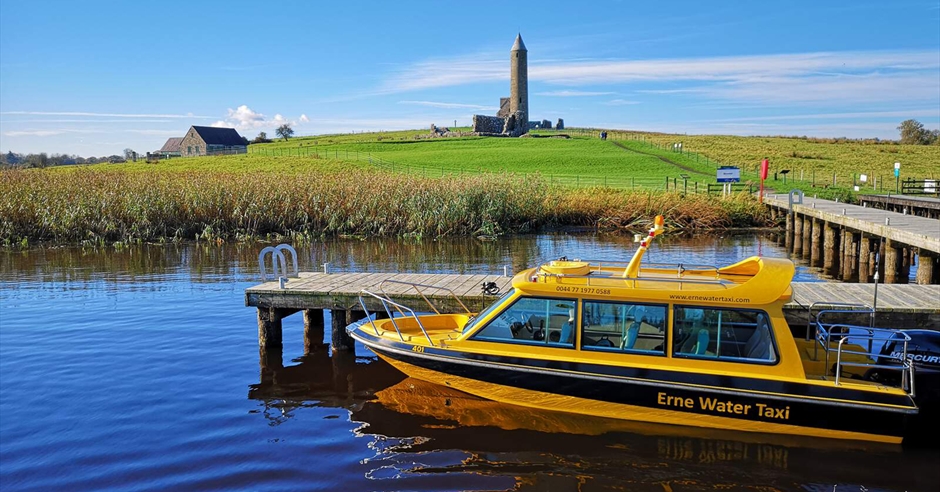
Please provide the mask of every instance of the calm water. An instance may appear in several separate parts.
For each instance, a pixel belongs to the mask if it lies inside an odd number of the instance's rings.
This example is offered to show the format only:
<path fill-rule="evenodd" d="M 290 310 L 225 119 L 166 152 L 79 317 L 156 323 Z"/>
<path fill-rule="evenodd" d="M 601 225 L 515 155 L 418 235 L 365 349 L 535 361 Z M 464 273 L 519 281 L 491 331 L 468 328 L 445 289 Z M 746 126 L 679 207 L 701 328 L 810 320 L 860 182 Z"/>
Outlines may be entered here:
<path fill-rule="evenodd" d="M 403 377 L 360 346 L 355 354 L 332 357 L 323 345 L 304 355 L 301 316 L 285 319 L 283 367 L 259 368 L 256 310 L 244 307 L 243 289 L 257 283 L 257 246 L 174 245 L 115 250 L 50 249 L 0 253 L 0 490 L 502 490 L 701 490 L 705 489 L 826 490 L 935 490 L 940 479 L 940 454 L 934 451 L 746 434 L 705 432 L 683 427 L 644 425 L 531 410 L 493 403 Z M 628 258 L 634 246 L 621 237 L 554 234 L 484 242 L 473 239 L 415 242 L 396 240 L 341 240 L 300 248 L 302 270 L 329 261 L 334 269 L 418 272 L 500 273 L 505 263 L 517 268 L 564 254 L 589 258 Z M 738 237 L 667 241 L 656 245 L 648 257 L 653 261 L 724 263 L 752 254 L 783 255 L 769 238 Z M 814 280 L 814 272 L 800 267 L 799 280 Z"/>

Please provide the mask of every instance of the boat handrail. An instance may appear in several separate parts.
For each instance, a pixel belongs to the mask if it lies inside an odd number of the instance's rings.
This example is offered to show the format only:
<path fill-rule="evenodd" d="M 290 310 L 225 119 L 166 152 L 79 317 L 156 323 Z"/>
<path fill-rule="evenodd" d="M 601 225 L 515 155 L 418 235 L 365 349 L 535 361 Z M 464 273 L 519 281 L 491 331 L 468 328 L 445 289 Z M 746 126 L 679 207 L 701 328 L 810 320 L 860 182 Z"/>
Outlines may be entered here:
<path fill-rule="evenodd" d="M 561 279 L 585 279 L 588 286 L 595 285 L 604 285 L 609 286 L 613 282 L 633 283 L 633 287 L 636 288 L 636 282 L 654 282 L 677 283 L 681 285 L 685 283 L 694 284 L 717 285 L 727 289 L 730 285 L 734 285 L 734 282 L 718 278 L 712 279 L 690 279 L 681 277 L 677 278 L 668 278 L 646 277 L 639 276 L 635 277 L 602 277 L 587 275 L 581 275 L 559 274 L 543 272 L 538 272 L 536 275 L 543 277 L 553 277 Z M 607 284 L 601 284 L 602 280 L 608 282 Z M 641 268 L 640 273 L 643 273 Z"/>
<path fill-rule="evenodd" d="M 660 269 L 675 269 L 682 273 L 686 271 L 709 271 L 714 272 L 717 276 L 720 269 L 718 266 L 705 264 L 682 263 L 644 262 L 639 269 L 654 267 Z M 600 271 L 606 267 L 626 268 L 630 264 L 630 260 L 592 259 L 574 258 L 569 261 L 575 261 L 586 262 L 592 271 Z M 558 261 L 559 259 L 548 260 L 539 263 L 539 267 L 552 261 Z M 563 261 L 568 261 L 568 257 L 559 258 Z"/>
<path fill-rule="evenodd" d="M 375 332 L 376 336 L 381 336 L 375 323 L 375 320 L 371 318 L 371 314 L 364 301 L 363 296 L 366 295 L 375 298 L 381 302 L 401 341 L 404 342 L 404 338 L 392 312 L 389 306 L 393 306 L 405 318 L 404 310 L 410 312 L 410 317 L 414 318 L 422 333 L 427 339 L 430 346 L 434 346 L 433 342 L 414 310 L 404 305 L 397 303 L 390 299 L 364 289 L 360 291 L 358 299 L 361 307 Z"/>
<path fill-rule="evenodd" d="M 830 366 L 830 353 L 833 349 L 831 343 L 837 339 L 835 374 L 835 384 L 839 385 L 842 378 L 842 366 L 861 367 L 876 369 L 895 370 L 901 372 L 901 388 L 907 391 L 910 396 L 914 396 L 913 362 L 907 357 L 908 343 L 912 340 L 908 334 L 898 329 L 844 324 L 827 324 L 817 321 L 815 338 L 817 347 L 821 346 L 825 353 L 825 365 L 827 373 Z M 876 340 L 883 345 L 891 341 L 903 341 L 898 365 L 890 365 L 877 363 L 883 356 L 880 345 L 876 352 L 875 345 Z M 849 354 L 862 356 L 875 362 L 861 362 L 843 361 L 843 354 Z M 845 347 L 850 339 L 860 350 L 855 350 Z M 863 347 L 867 343 L 867 350 Z"/>
<path fill-rule="evenodd" d="M 823 301 L 817 301 L 810 304 L 807 308 L 807 326 L 805 336 L 805 340 L 810 340 L 813 325 L 822 319 L 821 317 L 826 315 L 841 314 L 854 314 L 869 313 L 869 326 L 873 326 L 875 311 L 872 306 L 864 303 L 847 303 Z M 831 309 L 822 309 L 814 315 L 813 311 L 822 307 L 826 307 Z"/>
<path fill-rule="evenodd" d="M 391 297 L 385 290 L 385 285 L 390 283 L 404 285 L 412 287 L 431 309 L 437 314 L 441 314 L 439 310 L 435 307 L 421 289 L 431 289 L 448 292 L 453 299 L 462 307 L 467 314 L 473 314 L 456 294 L 454 291 L 449 288 L 445 287 L 409 282 L 391 279 L 386 279 L 379 284 L 379 289 L 385 297 L 391 299 Z"/>

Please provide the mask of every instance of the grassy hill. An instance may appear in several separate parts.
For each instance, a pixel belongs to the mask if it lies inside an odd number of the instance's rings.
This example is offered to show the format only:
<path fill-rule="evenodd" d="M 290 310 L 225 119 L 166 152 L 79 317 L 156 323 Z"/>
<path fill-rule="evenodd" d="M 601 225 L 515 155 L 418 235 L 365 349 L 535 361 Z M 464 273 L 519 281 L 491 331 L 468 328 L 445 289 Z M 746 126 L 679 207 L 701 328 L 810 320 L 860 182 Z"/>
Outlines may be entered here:
<path fill-rule="evenodd" d="M 428 132 L 415 130 L 407 132 L 377 133 L 296 138 L 291 140 L 252 145 L 249 149 L 250 155 L 271 157 L 302 156 L 315 156 L 369 163 L 387 170 L 433 177 L 474 173 L 513 173 L 523 175 L 539 174 L 551 183 L 568 185 L 591 186 L 663 188 L 666 178 L 678 178 L 682 173 L 694 180 L 705 182 L 714 176 L 715 164 L 693 156 L 679 155 L 653 148 L 640 142 L 625 141 L 621 142 L 604 141 L 587 134 L 563 138 L 550 134 L 543 134 L 538 137 L 512 139 L 508 138 L 474 137 L 421 139 L 415 137 Z"/>
<path fill-rule="evenodd" d="M 757 182 L 760 159 L 769 158 L 771 166 L 770 186 L 781 188 L 799 187 L 808 192 L 851 198 L 850 191 L 862 173 L 868 176 L 867 184 L 861 186 L 860 193 L 874 193 L 894 188 L 893 163 L 902 162 L 901 179 L 940 179 L 940 146 L 901 145 L 891 142 L 779 137 L 695 136 L 615 131 L 608 131 L 608 142 L 598 140 L 596 131 L 570 129 L 562 132 L 538 131 L 534 135 L 550 136 L 562 133 L 570 135 L 571 139 L 551 138 L 502 139 L 481 137 L 417 139 L 425 130 L 308 137 L 251 146 L 249 152 L 266 156 L 315 155 L 360 161 L 365 160 L 390 170 L 434 176 L 458 173 L 492 172 L 539 173 L 555 183 L 584 186 L 603 185 L 622 188 L 639 187 L 663 187 L 666 178 L 678 178 L 685 173 L 691 182 L 714 182 L 715 170 L 720 165 L 740 166 L 744 181 Z M 785 186 L 782 173 L 774 183 L 772 174 L 786 169 L 790 172 Z M 672 152 L 673 144 L 682 141 L 684 153 Z"/>

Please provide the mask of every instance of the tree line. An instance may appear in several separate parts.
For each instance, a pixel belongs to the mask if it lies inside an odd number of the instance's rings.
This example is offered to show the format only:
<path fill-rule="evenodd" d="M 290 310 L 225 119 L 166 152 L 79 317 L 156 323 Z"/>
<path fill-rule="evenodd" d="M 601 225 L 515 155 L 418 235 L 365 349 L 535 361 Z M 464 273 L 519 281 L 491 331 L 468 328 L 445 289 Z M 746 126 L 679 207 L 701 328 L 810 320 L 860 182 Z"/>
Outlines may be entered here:
<path fill-rule="evenodd" d="M 92 156 L 84 157 L 72 154 L 44 153 L 46 152 L 23 154 L 10 151 L 6 153 L 0 153 L 0 166 L 5 167 L 16 167 L 39 168 L 66 165 L 108 163 L 123 163 L 130 159 L 125 156 L 119 155 L 115 155 L 96 157 Z"/>

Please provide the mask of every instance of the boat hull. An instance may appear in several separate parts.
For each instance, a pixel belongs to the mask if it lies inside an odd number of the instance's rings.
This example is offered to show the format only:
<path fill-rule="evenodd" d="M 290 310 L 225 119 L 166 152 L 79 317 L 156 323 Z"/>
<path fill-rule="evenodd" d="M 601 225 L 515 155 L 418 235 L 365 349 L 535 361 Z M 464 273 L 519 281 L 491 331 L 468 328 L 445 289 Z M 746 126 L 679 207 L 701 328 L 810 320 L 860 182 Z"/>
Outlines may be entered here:
<path fill-rule="evenodd" d="M 352 335 L 394 366 L 409 376 L 450 387 L 491 400 L 536 408 L 639 421 L 766 433 L 787 434 L 893 443 L 901 443 L 906 425 L 918 412 L 911 400 L 894 395 L 879 395 L 875 402 L 861 400 L 857 393 L 840 387 L 824 388 L 771 381 L 675 373 L 668 377 L 667 372 L 593 365 L 480 355 L 397 342 L 356 330 Z M 764 388 L 754 387 L 755 381 L 766 383 Z"/>

